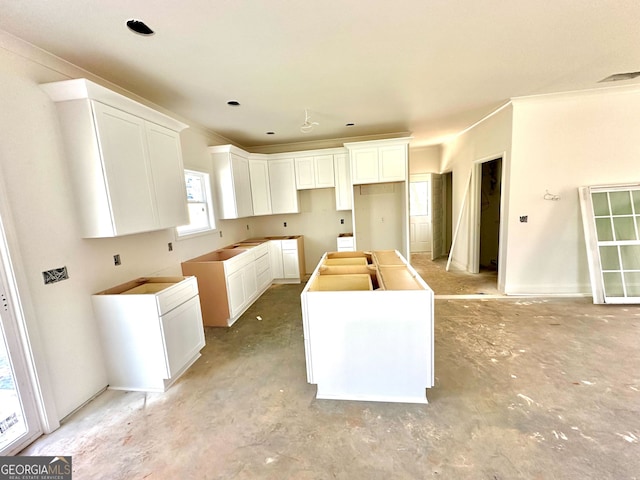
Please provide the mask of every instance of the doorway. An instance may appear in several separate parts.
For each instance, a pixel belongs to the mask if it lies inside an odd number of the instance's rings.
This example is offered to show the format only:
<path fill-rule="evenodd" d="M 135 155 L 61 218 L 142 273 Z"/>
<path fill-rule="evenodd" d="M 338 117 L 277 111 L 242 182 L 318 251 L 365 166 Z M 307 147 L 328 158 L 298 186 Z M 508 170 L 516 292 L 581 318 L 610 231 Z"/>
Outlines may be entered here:
<path fill-rule="evenodd" d="M 480 163 L 476 168 L 478 186 L 477 217 L 476 246 L 477 253 L 474 263 L 474 273 L 487 272 L 493 272 L 497 275 L 499 268 L 500 231 L 502 179 L 502 157 Z"/>

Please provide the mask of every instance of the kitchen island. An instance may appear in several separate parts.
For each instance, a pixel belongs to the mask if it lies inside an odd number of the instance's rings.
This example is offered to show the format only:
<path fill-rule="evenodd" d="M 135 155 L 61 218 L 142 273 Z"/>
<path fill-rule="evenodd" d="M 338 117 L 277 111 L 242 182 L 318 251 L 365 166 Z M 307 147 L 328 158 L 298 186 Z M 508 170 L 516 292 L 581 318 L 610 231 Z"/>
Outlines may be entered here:
<path fill-rule="evenodd" d="M 371 252 L 332 252 L 324 254 L 301 294 L 307 376 L 308 383 L 317 384 L 317 399 L 333 399 L 415 403 L 427 403 L 426 390 L 434 385 L 433 350 L 433 292 L 417 273 L 397 251 L 375 251 Z"/>

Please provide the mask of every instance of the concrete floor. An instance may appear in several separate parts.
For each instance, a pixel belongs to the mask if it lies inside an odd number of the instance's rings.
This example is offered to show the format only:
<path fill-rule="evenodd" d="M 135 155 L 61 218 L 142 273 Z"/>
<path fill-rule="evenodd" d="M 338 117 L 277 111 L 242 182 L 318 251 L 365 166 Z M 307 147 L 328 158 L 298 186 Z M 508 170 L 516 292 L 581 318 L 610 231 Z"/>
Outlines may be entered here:
<path fill-rule="evenodd" d="M 428 391 L 429 405 L 315 400 L 315 386 L 306 383 L 303 340 L 299 296 L 303 285 L 272 286 L 231 329 L 208 328 L 202 357 L 165 395 L 107 391 L 66 421 L 59 430 L 36 441 L 23 455 L 73 455 L 74 479 L 384 479 L 637 479 L 640 475 L 640 306 L 593 306 L 590 298 L 437 300 L 435 307 L 436 386 Z"/>

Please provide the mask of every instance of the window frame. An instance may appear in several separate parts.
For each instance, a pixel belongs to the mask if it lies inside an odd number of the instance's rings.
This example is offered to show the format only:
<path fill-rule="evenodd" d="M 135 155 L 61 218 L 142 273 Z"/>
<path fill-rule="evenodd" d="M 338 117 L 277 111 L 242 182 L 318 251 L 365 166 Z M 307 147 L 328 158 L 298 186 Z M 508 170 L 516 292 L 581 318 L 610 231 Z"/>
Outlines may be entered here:
<path fill-rule="evenodd" d="M 197 228 L 188 228 L 191 224 L 180 226 L 175 228 L 175 235 L 178 240 L 211 233 L 217 231 L 216 222 L 216 217 L 214 208 L 211 184 L 211 173 L 206 171 L 189 168 L 184 168 L 185 182 L 186 187 L 188 175 L 197 176 L 201 178 L 204 189 L 204 202 L 207 208 L 208 226 Z M 187 193 L 187 203 L 204 203 L 202 202 L 197 202 L 189 201 Z"/>

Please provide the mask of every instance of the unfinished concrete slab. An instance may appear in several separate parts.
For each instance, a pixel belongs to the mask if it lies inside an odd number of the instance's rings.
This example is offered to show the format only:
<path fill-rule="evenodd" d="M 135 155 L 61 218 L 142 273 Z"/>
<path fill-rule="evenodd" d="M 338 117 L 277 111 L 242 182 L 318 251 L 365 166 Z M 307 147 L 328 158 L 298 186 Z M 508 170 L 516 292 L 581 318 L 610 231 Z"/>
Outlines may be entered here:
<path fill-rule="evenodd" d="M 74 478 L 166 479 L 171 478 L 250 479 L 413 479 L 436 478 L 459 479 L 567 479 L 571 478 L 634 479 L 640 470 L 640 307 L 594 306 L 589 299 L 492 299 L 435 301 L 435 360 L 436 386 L 428 391 L 428 405 L 315 400 L 315 386 L 306 383 L 303 338 L 299 295 L 304 285 L 273 285 L 232 328 L 207 328 L 204 355 L 166 394 L 106 392 L 68 419 L 59 430 L 36 441 L 23 455 L 73 455 Z"/>

